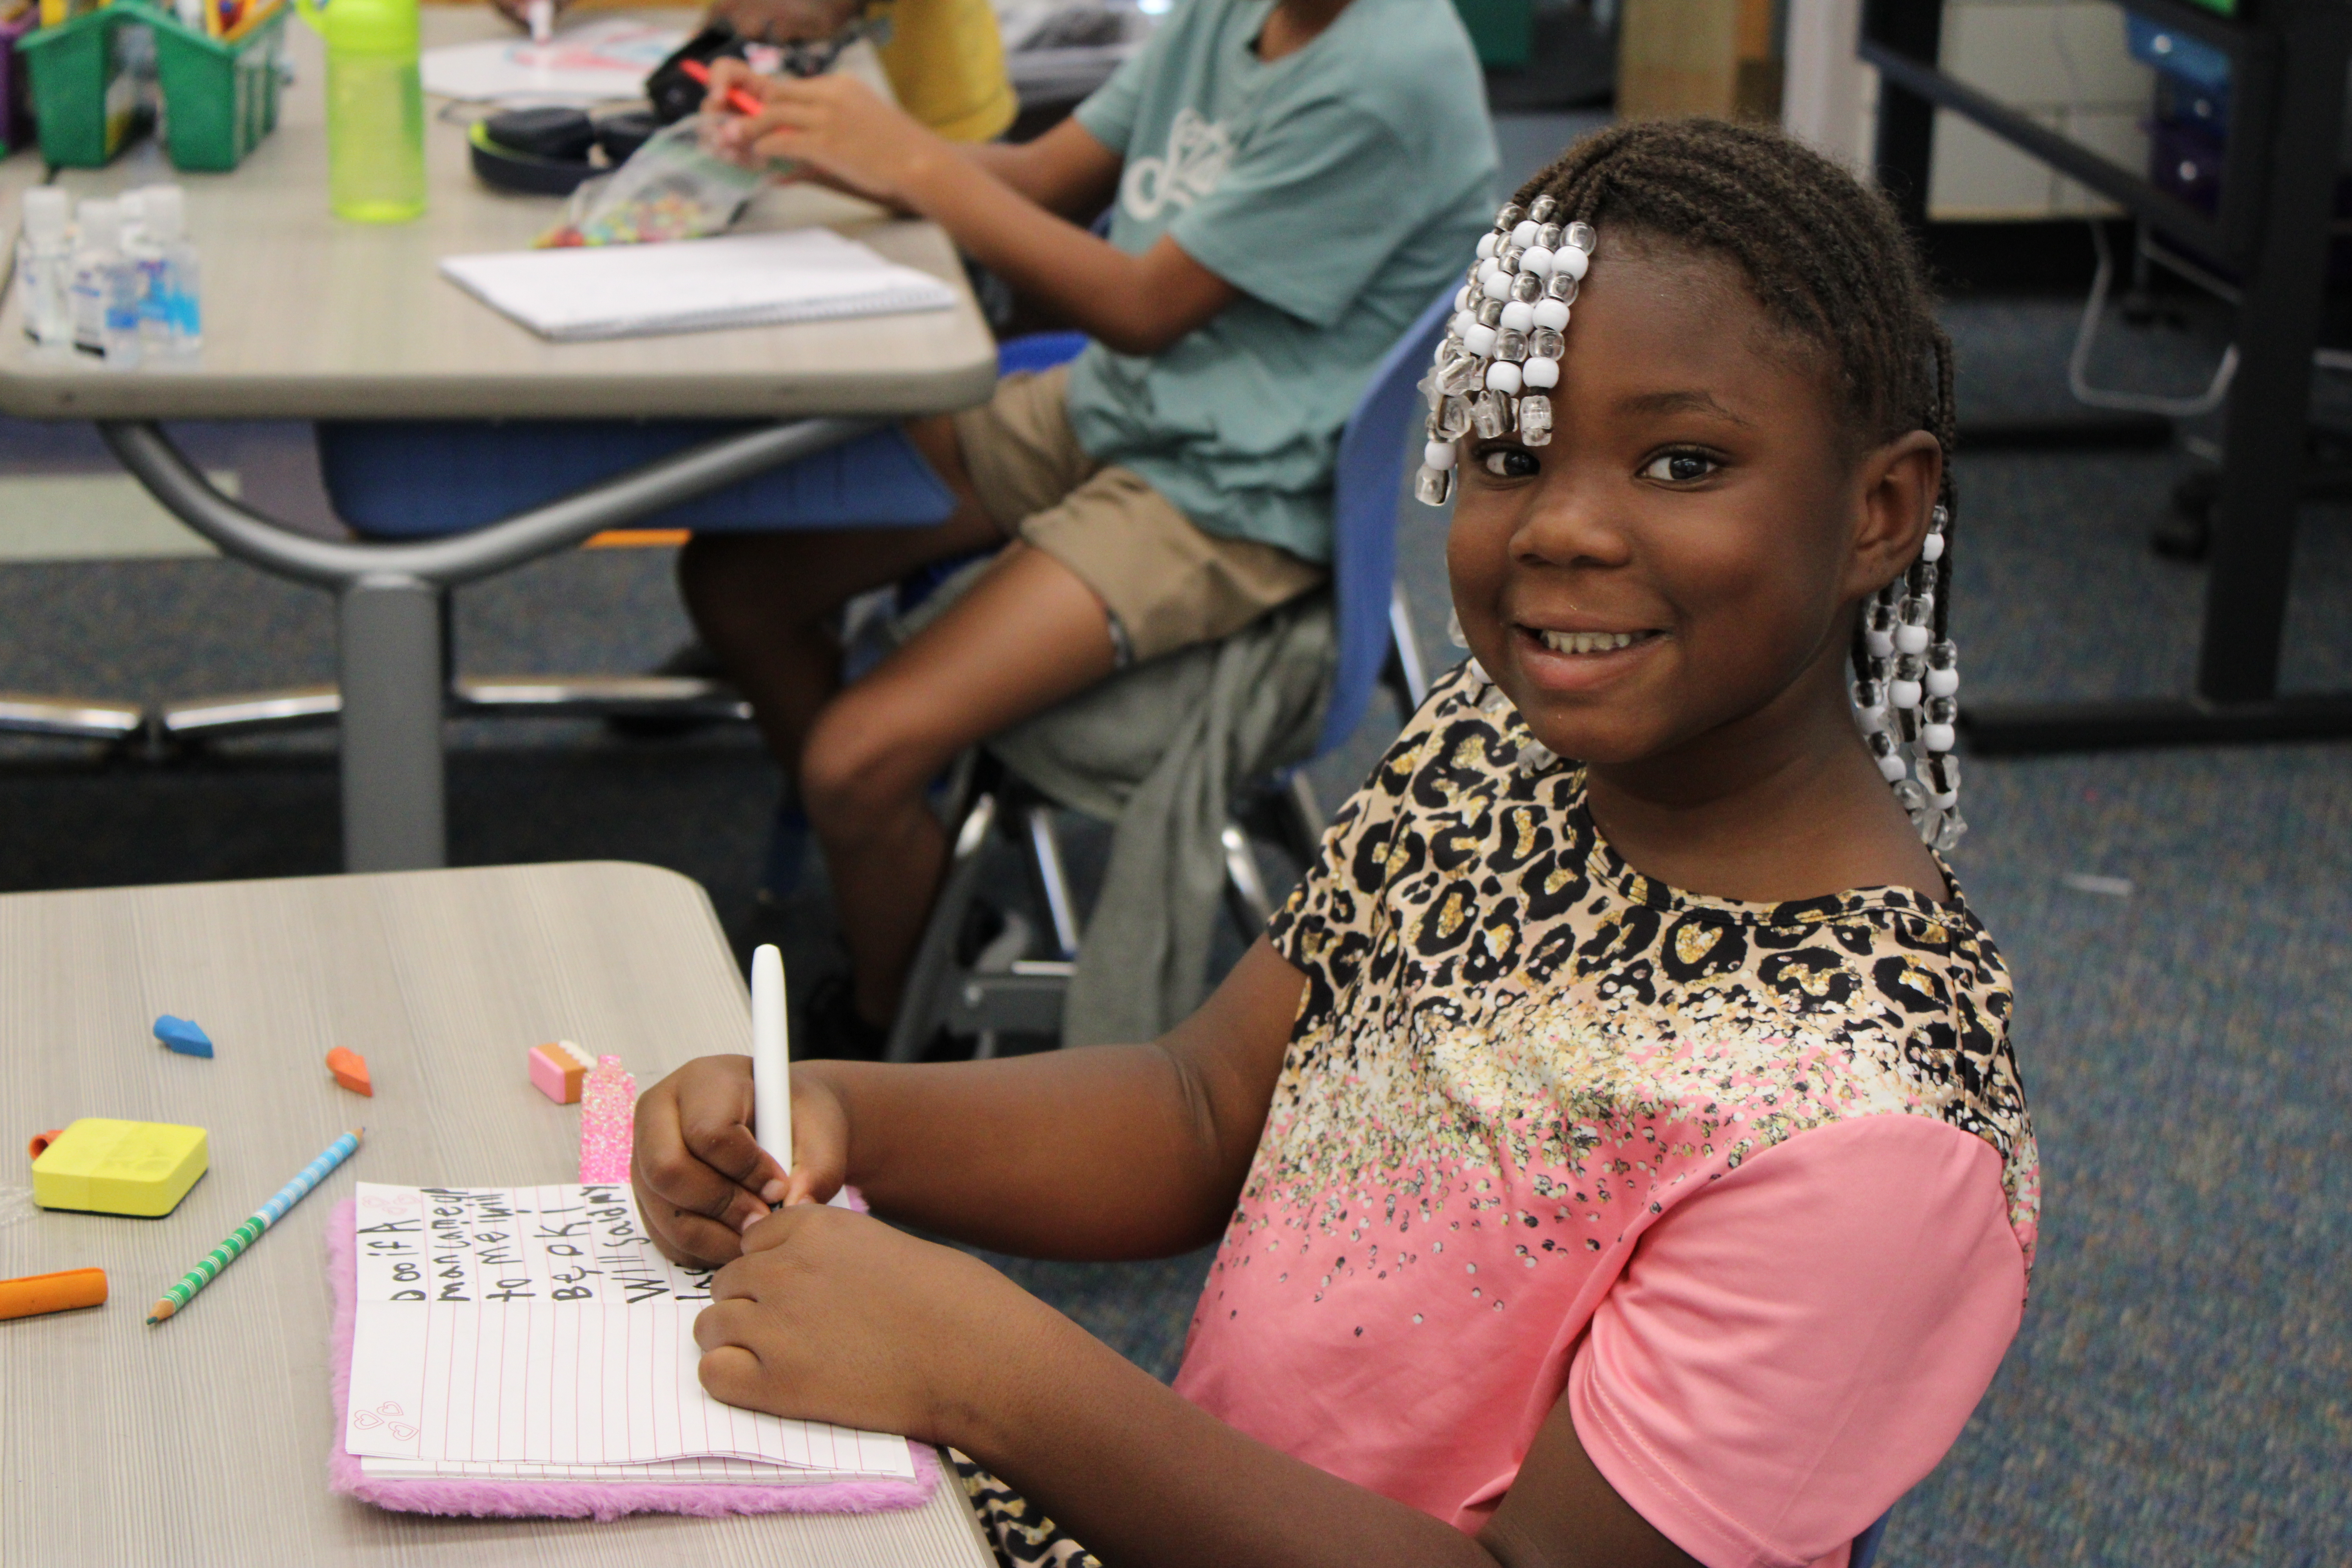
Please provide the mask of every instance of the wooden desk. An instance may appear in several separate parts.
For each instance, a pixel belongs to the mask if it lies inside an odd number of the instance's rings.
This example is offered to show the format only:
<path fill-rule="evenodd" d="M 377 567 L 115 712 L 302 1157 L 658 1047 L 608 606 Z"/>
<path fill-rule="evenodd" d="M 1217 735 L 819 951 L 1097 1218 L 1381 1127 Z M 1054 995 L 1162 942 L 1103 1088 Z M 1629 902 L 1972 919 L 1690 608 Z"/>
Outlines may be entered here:
<path fill-rule="evenodd" d="M 335 219 L 328 210 L 323 47 L 298 18 L 286 30 L 295 79 L 283 94 L 280 124 L 234 173 L 176 173 L 151 138 L 105 169 L 62 171 L 57 182 L 80 198 L 169 180 L 184 186 L 188 225 L 203 267 L 205 347 L 194 359 L 110 373 L 91 356 L 34 346 L 23 334 L 18 290 L 0 308 L 0 412 L 30 417 L 112 419 L 799 416 L 929 414 L 981 403 L 995 382 L 995 348 L 950 243 L 933 225 L 887 219 L 876 206 L 814 188 L 768 190 L 755 202 L 738 232 L 829 224 L 896 260 L 947 280 L 959 295 L 954 310 L 600 342 L 556 343 L 540 338 L 441 278 L 436 263 L 448 255 L 524 248 L 562 216 L 560 199 L 494 193 L 470 173 L 462 110 L 427 100 L 427 213 L 409 225 L 369 226 Z M 428 8 L 422 20 L 427 47 L 512 33 L 486 5 Z"/>
<path fill-rule="evenodd" d="M 530 1044 L 560 1037 L 621 1056 L 645 1085 L 693 1056 L 743 1048 L 748 997 L 704 893 L 688 879 L 644 865 L 591 863 L 0 896 L 0 1121 L 13 1162 L 24 1137 L 85 1114 L 188 1122 L 211 1130 L 211 1169 L 173 1214 L 159 1221 L 46 1212 L 0 1230 L 0 1278 L 95 1264 L 108 1269 L 111 1299 L 100 1309 L 0 1323 L 0 1559 L 11 1564 L 218 1564 L 274 1568 L 349 1563 L 635 1568 L 757 1563 L 804 1568 L 985 1568 L 991 1562 L 951 1479 L 921 1509 L 893 1514 L 699 1520 L 646 1515 L 619 1521 L 450 1520 L 385 1512 L 328 1491 L 329 1412 L 323 1225 L 355 1182 L 562 1181 L 576 1174 L 577 1110 L 553 1106 L 526 1082 L 523 1058 Z M 364 1147 L 171 1322 L 142 1327 L 145 1306 L 345 1127 L 364 1122 Z M 149 1037 L 156 1014 L 194 1016 L 216 1041 L 214 1060 L 173 1056 Z M 320 1061 L 335 1043 L 366 1055 L 377 1092 L 366 1100 L 337 1089 Z"/>

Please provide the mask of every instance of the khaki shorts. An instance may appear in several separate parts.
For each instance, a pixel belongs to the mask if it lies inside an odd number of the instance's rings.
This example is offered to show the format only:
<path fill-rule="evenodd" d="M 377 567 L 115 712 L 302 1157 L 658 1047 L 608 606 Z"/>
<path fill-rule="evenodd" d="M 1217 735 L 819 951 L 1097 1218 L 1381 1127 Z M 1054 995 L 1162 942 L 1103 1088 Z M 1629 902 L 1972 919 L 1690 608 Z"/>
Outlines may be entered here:
<path fill-rule="evenodd" d="M 1013 374 L 1001 380 L 990 403 L 952 416 L 962 456 L 982 508 L 999 526 L 1066 565 L 1106 605 L 1125 662 L 1146 660 L 1192 644 L 1223 638 L 1265 613 L 1326 582 L 1328 570 L 1274 546 L 1205 533 L 1131 469 L 1099 464 L 1079 447 L 1066 415 L 1066 368 Z"/>

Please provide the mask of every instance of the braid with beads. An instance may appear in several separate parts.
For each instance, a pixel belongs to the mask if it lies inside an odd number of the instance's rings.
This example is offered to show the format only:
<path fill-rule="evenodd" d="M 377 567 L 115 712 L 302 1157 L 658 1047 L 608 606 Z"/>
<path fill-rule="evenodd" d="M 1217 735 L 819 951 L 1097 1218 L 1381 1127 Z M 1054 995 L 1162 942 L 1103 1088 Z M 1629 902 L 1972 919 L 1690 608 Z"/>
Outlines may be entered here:
<path fill-rule="evenodd" d="M 1514 433 L 1529 447 L 1549 443 L 1562 335 L 1601 224 L 1612 224 L 1736 260 L 1770 318 L 1822 353 L 1847 419 L 1869 445 L 1924 428 L 1940 443 L 1945 458 L 1933 524 L 1919 558 L 1863 607 L 1852 652 L 1855 718 L 1881 771 L 1930 847 L 1949 850 L 1967 830 L 1957 808 L 1957 651 L 1948 636 L 1956 426 L 1951 343 L 1937 321 L 1918 252 L 1888 200 L 1777 129 L 1701 119 L 1621 123 L 1580 141 L 1519 189 L 1481 246 L 1428 383 L 1429 443 L 1416 493 L 1433 505 L 1451 496 L 1455 440 L 1474 428 L 1484 438 Z"/>

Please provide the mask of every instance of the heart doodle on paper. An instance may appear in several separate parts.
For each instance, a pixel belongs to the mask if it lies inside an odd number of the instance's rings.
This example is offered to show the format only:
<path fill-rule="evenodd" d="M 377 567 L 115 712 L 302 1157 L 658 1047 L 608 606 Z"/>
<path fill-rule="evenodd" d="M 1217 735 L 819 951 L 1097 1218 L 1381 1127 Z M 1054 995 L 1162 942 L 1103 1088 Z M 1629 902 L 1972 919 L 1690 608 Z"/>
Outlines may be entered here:
<path fill-rule="evenodd" d="M 388 1423 L 387 1429 L 392 1436 L 402 1440 L 407 1440 L 417 1436 L 418 1431 L 416 1427 L 398 1422 Z"/>
<path fill-rule="evenodd" d="M 398 1403 L 387 1400 L 376 1407 L 376 1413 L 388 1417 L 396 1417 L 405 1413 Z"/>
<path fill-rule="evenodd" d="M 353 1427 L 364 1430 L 386 1424 L 394 1436 L 404 1439 L 416 1436 L 416 1428 L 404 1425 L 396 1419 L 405 1413 L 397 1402 L 388 1400 L 382 1403 L 373 1411 L 357 1411 L 350 1419 Z"/>
<path fill-rule="evenodd" d="M 381 1420 L 374 1414 L 366 1411 L 355 1412 L 351 1419 L 353 1426 L 362 1430 L 371 1429 L 382 1424 Z"/>

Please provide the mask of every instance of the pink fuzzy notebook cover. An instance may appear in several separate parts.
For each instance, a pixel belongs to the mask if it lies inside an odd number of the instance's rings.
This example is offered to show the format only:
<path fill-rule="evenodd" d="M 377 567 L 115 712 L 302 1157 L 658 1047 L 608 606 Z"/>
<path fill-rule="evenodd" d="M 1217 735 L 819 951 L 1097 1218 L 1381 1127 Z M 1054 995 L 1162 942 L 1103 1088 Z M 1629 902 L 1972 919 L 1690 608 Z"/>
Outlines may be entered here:
<path fill-rule="evenodd" d="M 782 1511 L 868 1512 L 909 1509 L 921 1505 L 940 1478 L 937 1458 L 928 1444 L 909 1443 L 916 1472 L 913 1481 L 877 1479 L 775 1487 L 739 1484 L 601 1483 L 456 1479 L 430 1480 L 374 1479 L 365 1475 L 361 1460 L 346 1452 L 340 1435 L 345 1430 L 357 1306 L 355 1205 L 346 1198 L 332 1210 L 327 1228 L 329 1270 L 334 1295 L 331 1398 L 336 1419 L 329 1462 L 331 1489 L 391 1510 L 479 1517 L 591 1517 L 607 1521 L 635 1512 L 669 1512 L 709 1517 Z"/>

